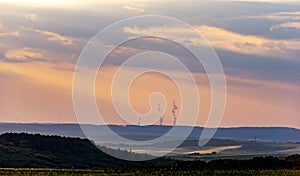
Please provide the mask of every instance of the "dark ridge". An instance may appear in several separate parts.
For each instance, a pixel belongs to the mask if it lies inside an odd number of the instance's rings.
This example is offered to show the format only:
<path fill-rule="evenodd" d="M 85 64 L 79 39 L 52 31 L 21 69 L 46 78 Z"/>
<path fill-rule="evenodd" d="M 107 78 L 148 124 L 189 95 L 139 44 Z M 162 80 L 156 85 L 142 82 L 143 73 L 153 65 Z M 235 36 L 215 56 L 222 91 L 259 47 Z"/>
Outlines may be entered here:
<path fill-rule="evenodd" d="M 271 156 L 261 157 L 256 157 L 247 160 L 225 159 L 212 160 L 207 162 L 200 160 L 196 160 L 190 161 L 161 158 L 145 162 L 132 162 L 120 160 L 112 157 L 106 154 L 93 145 L 89 140 L 85 139 L 56 136 L 46 136 L 38 134 L 30 134 L 22 133 L 18 134 L 14 133 L 5 133 L 0 136 L 0 168 L 64 168 L 87 169 L 116 169 L 120 170 L 120 173 L 125 173 L 128 171 L 134 171 L 138 170 L 146 172 L 156 170 L 178 171 L 221 170 L 242 170 L 257 169 L 261 170 L 268 169 L 300 169 L 300 155 L 291 155 L 284 158 L 279 158 Z M 128 158 L 132 153 L 123 151 L 115 150 L 117 152 L 122 152 L 128 154 Z"/>
<path fill-rule="evenodd" d="M 69 137 L 53 136 L 36 134 L 18 133 L 5 133 L 0 136 L 0 167 L 5 168 L 95 168 L 118 167 L 132 166 L 136 165 L 147 164 L 147 162 L 130 162 L 121 160 L 113 157 L 101 151 L 87 139 L 73 138 Z M 112 150 L 128 157 L 136 157 L 137 154 L 125 151 L 109 149 L 102 147 L 103 150 Z M 158 162 L 163 161 L 162 159 L 152 160 Z M 141 154 L 140 157 L 147 157 Z"/>

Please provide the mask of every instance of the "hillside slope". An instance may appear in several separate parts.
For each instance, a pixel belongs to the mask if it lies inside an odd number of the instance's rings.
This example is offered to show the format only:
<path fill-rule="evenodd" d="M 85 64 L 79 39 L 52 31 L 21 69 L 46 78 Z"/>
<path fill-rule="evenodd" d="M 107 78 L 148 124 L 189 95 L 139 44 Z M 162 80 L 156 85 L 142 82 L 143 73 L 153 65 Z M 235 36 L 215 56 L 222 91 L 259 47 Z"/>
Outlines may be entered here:
<path fill-rule="evenodd" d="M 5 133 L 0 136 L 0 167 L 15 167 L 20 168 L 24 167 L 61 168 L 96 168 L 111 167 L 126 166 L 128 162 L 123 161 L 112 157 L 103 152 L 93 145 L 89 140 L 85 139 L 74 138 L 55 136 L 44 136 L 37 134 L 30 134 L 22 133 L 18 134 L 14 133 Z M 123 151 L 114 151 L 127 156 L 131 157 L 136 154 Z M 147 157 L 144 155 L 139 155 L 142 157 Z M 136 163 L 129 163 L 132 164 L 138 164 Z"/>

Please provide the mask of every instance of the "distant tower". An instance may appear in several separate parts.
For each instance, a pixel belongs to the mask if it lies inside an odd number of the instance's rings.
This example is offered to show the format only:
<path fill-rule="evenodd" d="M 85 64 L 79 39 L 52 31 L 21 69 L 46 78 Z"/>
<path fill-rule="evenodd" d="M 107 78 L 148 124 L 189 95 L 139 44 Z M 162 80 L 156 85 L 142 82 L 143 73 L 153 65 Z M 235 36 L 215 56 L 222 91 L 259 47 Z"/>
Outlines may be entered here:
<path fill-rule="evenodd" d="M 173 101 L 173 107 L 172 112 L 174 121 L 173 122 L 174 127 L 176 124 L 176 120 L 177 120 L 176 116 L 175 112 L 176 114 L 176 109 L 178 108 L 175 101 Z"/>
<path fill-rule="evenodd" d="M 163 116 L 161 114 L 161 107 L 159 103 L 158 105 L 158 112 L 160 116 L 160 126 L 164 125 L 163 124 Z"/>

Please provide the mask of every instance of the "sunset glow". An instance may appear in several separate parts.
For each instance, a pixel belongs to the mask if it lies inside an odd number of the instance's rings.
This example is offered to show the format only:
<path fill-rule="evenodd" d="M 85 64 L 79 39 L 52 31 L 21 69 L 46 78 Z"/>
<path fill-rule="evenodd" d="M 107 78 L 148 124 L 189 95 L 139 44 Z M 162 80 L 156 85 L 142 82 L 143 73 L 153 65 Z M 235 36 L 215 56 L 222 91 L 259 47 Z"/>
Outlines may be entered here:
<path fill-rule="evenodd" d="M 300 34 L 300 6 L 299 1 L 267 1 L 253 1 L 249 2 L 239 1 L 178 1 L 166 1 L 157 6 L 158 1 L 111 2 L 91 1 L 47 0 L 0 0 L 0 122 L 42 122 L 57 123 L 60 115 L 62 123 L 77 123 L 72 100 L 72 89 L 73 73 L 77 60 L 88 41 L 98 32 L 119 20 L 140 15 L 168 15 L 190 24 L 204 36 L 215 50 L 223 66 L 227 83 L 227 103 L 221 126 L 225 127 L 234 126 L 283 126 L 300 128 Z M 103 109 L 106 122 L 110 124 L 126 124 L 115 111 L 112 103 L 110 90 L 114 73 L 126 58 L 139 52 L 155 49 L 165 49 L 172 52 L 191 69 L 199 90 L 200 104 L 200 113 L 197 125 L 203 126 L 209 113 L 211 100 L 211 89 L 206 73 L 196 65 L 190 55 L 180 52 L 164 42 L 149 38 L 145 43 L 136 43 L 120 47 L 113 52 L 98 73 L 95 84 L 95 93 L 99 109 Z M 166 125 L 172 124 L 172 115 L 171 110 L 173 101 L 181 103 L 180 94 L 173 81 L 162 75 L 153 73 L 143 75 L 133 82 L 130 98 L 133 108 L 140 113 L 147 113 L 150 109 L 148 98 L 154 92 L 164 92 L 168 103 L 164 116 Z M 115 38 L 108 38 L 100 44 L 109 47 L 112 41 L 119 37 L 134 34 L 152 35 L 153 31 L 180 37 L 186 37 L 181 42 L 191 46 L 201 46 L 203 43 L 182 28 L 164 24 L 156 27 L 147 27 L 135 25 L 130 25 L 121 31 L 115 31 Z M 170 69 L 171 74 L 183 80 L 185 87 L 190 87 L 191 83 L 185 82 L 184 74 L 175 69 Z M 144 66 L 128 68 L 128 72 L 135 72 Z M 86 123 L 98 123 L 89 118 L 87 113 Z M 185 6 L 184 13 L 178 13 L 181 6 Z M 94 92 L 82 92 L 86 96 Z M 167 7 L 167 12 L 161 7 Z M 144 63 L 151 63 L 151 60 Z"/>

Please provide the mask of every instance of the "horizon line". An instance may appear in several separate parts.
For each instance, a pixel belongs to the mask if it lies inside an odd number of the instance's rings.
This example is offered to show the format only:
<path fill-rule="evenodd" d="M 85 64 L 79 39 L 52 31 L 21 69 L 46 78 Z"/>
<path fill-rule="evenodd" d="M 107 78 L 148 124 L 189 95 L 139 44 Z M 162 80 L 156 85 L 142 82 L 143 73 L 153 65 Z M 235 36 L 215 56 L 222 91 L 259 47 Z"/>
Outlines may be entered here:
<path fill-rule="evenodd" d="M 173 125 L 161 125 L 157 124 L 147 125 L 127 124 L 101 124 L 83 123 L 67 122 L 56 123 L 52 122 L 0 122 L 0 124 L 21 124 L 28 125 L 32 124 L 49 125 L 84 125 L 103 126 L 126 126 L 124 127 L 128 126 L 145 127 L 154 126 L 169 127 L 173 127 Z M 181 127 L 206 128 L 214 129 L 217 128 L 227 129 L 234 128 L 286 128 L 300 130 L 300 128 L 295 127 L 283 126 L 228 126 L 212 127 L 196 126 L 180 125 L 176 125 L 174 126 Z"/>

